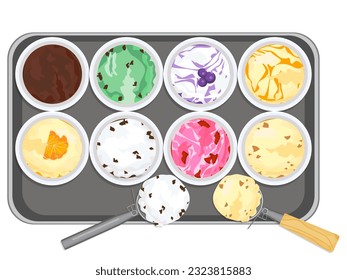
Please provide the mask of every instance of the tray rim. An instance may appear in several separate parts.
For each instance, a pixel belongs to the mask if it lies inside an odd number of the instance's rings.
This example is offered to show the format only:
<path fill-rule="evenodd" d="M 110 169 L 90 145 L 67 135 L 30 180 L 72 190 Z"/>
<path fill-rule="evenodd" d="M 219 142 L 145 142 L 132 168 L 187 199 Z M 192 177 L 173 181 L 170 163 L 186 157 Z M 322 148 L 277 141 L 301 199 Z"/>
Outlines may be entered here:
<path fill-rule="evenodd" d="M 31 220 L 22 215 L 16 208 L 13 199 L 13 182 L 12 178 L 13 174 L 12 166 L 13 162 L 12 152 L 14 148 L 12 133 L 13 133 L 12 126 L 13 122 L 10 110 L 12 107 L 12 85 L 14 77 L 10 74 L 15 66 L 12 63 L 13 55 L 18 45 L 28 38 L 36 36 L 291 36 L 296 37 L 306 42 L 313 52 L 315 67 L 312 71 L 312 77 L 314 80 L 314 92 L 315 96 L 314 107 L 314 148 L 313 152 L 315 157 L 314 166 L 314 196 L 313 203 L 310 209 L 301 219 L 305 221 L 312 217 L 318 208 L 320 197 L 320 156 L 319 152 L 320 148 L 319 134 L 320 128 L 320 92 L 319 75 L 320 77 L 319 52 L 317 46 L 308 36 L 298 32 L 30 32 L 21 35 L 13 42 L 9 49 L 7 57 L 7 98 L 7 156 L 7 181 L 8 195 L 7 199 L 9 207 L 14 216 L 21 221 L 30 224 L 94 224 L 99 222 L 91 221 L 39 221 Z M 173 224 L 180 225 L 184 224 L 187 225 L 211 225 L 215 224 L 236 225 L 245 225 L 250 223 L 242 223 L 230 221 L 178 221 Z M 143 224 L 150 224 L 145 221 L 129 221 L 124 224 L 130 224 L 134 225 Z M 277 222 L 271 221 L 255 221 L 254 224 L 277 224 Z"/>

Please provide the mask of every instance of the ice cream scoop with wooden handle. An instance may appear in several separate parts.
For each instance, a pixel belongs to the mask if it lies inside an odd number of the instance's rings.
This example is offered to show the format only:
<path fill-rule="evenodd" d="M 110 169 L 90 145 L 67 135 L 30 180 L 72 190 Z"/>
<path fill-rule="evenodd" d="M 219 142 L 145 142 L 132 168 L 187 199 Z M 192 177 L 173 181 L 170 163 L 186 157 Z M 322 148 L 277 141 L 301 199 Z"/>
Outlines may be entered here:
<path fill-rule="evenodd" d="M 324 249 L 330 252 L 333 251 L 340 237 L 336 234 L 309 223 L 294 217 L 288 214 L 280 214 L 265 208 L 262 209 L 262 214 L 278 222 L 279 222 L 280 226 L 298 235 L 303 238 Z"/>

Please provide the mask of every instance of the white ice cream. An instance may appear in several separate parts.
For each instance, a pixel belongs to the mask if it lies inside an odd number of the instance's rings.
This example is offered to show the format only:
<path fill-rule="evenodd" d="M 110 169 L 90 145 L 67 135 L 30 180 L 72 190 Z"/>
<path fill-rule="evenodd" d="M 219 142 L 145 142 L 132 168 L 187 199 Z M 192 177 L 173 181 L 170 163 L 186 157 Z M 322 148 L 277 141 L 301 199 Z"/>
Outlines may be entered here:
<path fill-rule="evenodd" d="M 115 121 L 107 125 L 101 132 L 96 141 L 96 153 L 100 166 L 112 175 L 119 178 L 131 178 L 140 176 L 146 173 L 153 164 L 155 160 L 157 149 L 156 135 L 142 122 L 136 119 L 124 118 Z"/>
<path fill-rule="evenodd" d="M 159 175 L 144 182 L 139 192 L 139 198 L 138 202 L 141 210 L 145 215 L 146 220 L 160 226 L 169 224 L 181 218 L 186 212 L 190 202 L 190 198 L 188 190 L 177 178 L 171 175 Z"/>

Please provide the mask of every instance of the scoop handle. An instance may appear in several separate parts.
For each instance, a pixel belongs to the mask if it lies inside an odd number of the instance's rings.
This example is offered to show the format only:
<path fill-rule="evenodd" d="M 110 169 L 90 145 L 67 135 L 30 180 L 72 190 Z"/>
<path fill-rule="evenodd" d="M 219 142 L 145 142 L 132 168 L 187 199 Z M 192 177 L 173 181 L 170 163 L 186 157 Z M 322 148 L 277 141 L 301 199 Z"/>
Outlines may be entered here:
<path fill-rule="evenodd" d="M 72 247 L 89 239 L 109 230 L 124 223 L 134 217 L 138 215 L 138 211 L 136 210 L 132 210 L 132 211 L 113 217 L 110 218 L 106 220 L 96 224 L 88 228 L 68 237 L 62 240 L 61 242 L 65 250 Z"/>
<path fill-rule="evenodd" d="M 288 214 L 284 214 L 280 222 L 280 226 L 298 235 L 307 240 L 328 251 L 331 252 L 333 251 L 338 241 L 339 237 L 337 234 L 331 232 L 309 223 L 294 217 Z"/>

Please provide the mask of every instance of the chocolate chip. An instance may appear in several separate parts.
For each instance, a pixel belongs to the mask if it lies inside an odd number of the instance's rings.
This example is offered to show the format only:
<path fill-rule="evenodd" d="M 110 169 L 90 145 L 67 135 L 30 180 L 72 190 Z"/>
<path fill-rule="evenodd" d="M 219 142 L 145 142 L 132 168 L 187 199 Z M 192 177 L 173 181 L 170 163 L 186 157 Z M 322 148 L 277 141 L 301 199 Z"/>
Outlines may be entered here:
<path fill-rule="evenodd" d="M 180 188 L 184 193 L 186 191 L 185 187 L 181 185 L 180 184 Z"/>
<path fill-rule="evenodd" d="M 136 154 L 136 159 L 141 159 L 141 156 L 137 155 Z"/>
<path fill-rule="evenodd" d="M 136 150 L 137 151 L 133 151 L 133 154 L 136 155 L 140 153 Z"/>
<path fill-rule="evenodd" d="M 138 97 L 142 98 L 143 97 L 141 91 L 138 95 Z"/>
<path fill-rule="evenodd" d="M 97 76 L 101 81 L 103 79 L 102 74 L 99 72 L 97 75 Z"/>
<path fill-rule="evenodd" d="M 115 128 L 111 126 L 110 127 L 110 131 L 115 131 Z"/>
<path fill-rule="evenodd" d="M 107 83 L 103 88 L 103 89 L 107 89 L 108 87 Z"/>
<path fill-rule="evenodd" d="M 255 146 L 252 146 L 253 150 L 253 152 L 255 152 L 259 150 L 259 147 Z"/>
<path fill-rule="evenodd" d="M 113 175 L 114 175 L 114 171 L 111 171 L 110 174 Z"/>
<path fill-rule="evenodd" d="M 114 158 L 113 157 L 113 162 L 118 163 L 118 160 Z"/>
<path fill-rule="evenodd" d="M 143 208 L 146 209 L 146 205 L 144 205 Z"/>
<path fill-rule="evenodd" d="M 99 142 L 97 142 L 97 146 L 101 146 L 101 143 Z"/>
<path fill-rule="evenodd" d="M 109 51 L 109 52 L 113 52 L 114 49 L 112 47 Z"/>
<path fill-rule="evenodd" d="M 154 148 L 152 147 L 149 148 L 150 150 L 154 150 Z"/>
<path fill-rule="evenodd" d="M 149 197 L 152 198 L 152 193 L 151 194 L 150 192 Z"/>
<path fill-rule="evenodd" d="M 291 138 L 291 136 L 289 134 L 288 136 L 284 136 L 285 139 L 287 140 Z"/>
<path fill-rule="evenodd" d="M 126 50 L 126 45 L 123 45 L 122 48 L 124 50 Z"/>
<path fill-rule="evenodd" d="M 144 187 L 143 186 L 139 189 L 143 191 L 144 191 Z"/>
<path fill-rule="evenodd" d="M 157 174 L 156 179 L 159 179 L 159 176 Z"/>
<path fill-rule="evenodd" d="M 263 126 L 264 128 L 268 128 L 269 126 L 269 124 L 265 122 L 264 121 Z"/>
<path fill-rule="evenodd" d="M 121 97 L 120 95 L 118 98 L 118 101 L 122 101 L 123 99 L 122 95 Z"/>
<path fill-rule="evenodd" d="M 185 209 L 181 209 L 180 213 L 179 214 L 180 218 L 185 212 Z"/>
<path fill-rule="evenodd" d="M 129 68 L 129 63 L 126 63 L 126 68 Z"/>
<path fill-rule="evenodd" d="M 161 210 L 160 208 L 159 213 L 162 214 L 163 212 L 162 208 Z"/>
<path fill-rule="evenodd" d="M 219 188 L 223 189 L 224 184 L 223 186 L 223 184 L 219 184 Z"/>
<path fill-rule="evenodd" d="M 124 125 L 128 124 L 128 121 L 126 119 L 122 119 L 124 120 L 120 122 L 119 125 L 123 126 Z"/>
<path fill-rule="evenodd" d="M 256 158 L 258 159 L 262 156 L 259 155 L 257 155 Z"/>
<path fill-rule="evenodd" d="M 102 167 L 105 168 L 109 165 L 103 164 Z"/>
<path fill-rule="evenodd" d="M 171 220 L 173 220 L 173 217 L 171 215 Z"/>
<path fill-rule="evenodd" d="M 172 180 L 172 184 L 175 184 L 176 182 L 176 180 Z"/>
<path fill-rule="evenodd" d="M 228 203 L 226 202 L 224 206 L 224 207 L 228 207 Z"/>
<path fill-rule="evenodd" d="M 144 50 L 142 49 L 140 49 L 140 52 L 144 53 Z"/>
<path fill-rule="evenodd" d="M 244 183 L 245 182 L 239 181 L 239 185 L 242 186 Z"/>
<path fill-rule="evenodd" d="M 130 63 L 130 65 L 133 65 L 134 63 L 133 59 Z"/>
<path fill-rule="evenodd" d="M 154 139 L 154 138 L 151 131 L 147 131 L 146 135 L 150 136 L 149 137 L 149 139 Z"/>
<path fill-rule="evenodd" d="M 133 86 L 137 86 L 137 82 L 135 81 L 133 84 Z"/>
<path fill-rule="evenodd" d="M 109 52 L 107 52 L 104 54 L 108 57 L 109 56 Z"/>
<path fill-rule="evenodd" d="M 299 148 L 303 146 L 300 144 L 296 147 Z"/>
<path fill-rule="evenodd" d="M 124 169 L 124 174 L 128 174 L 129 173 L 125 170 Z"/>

